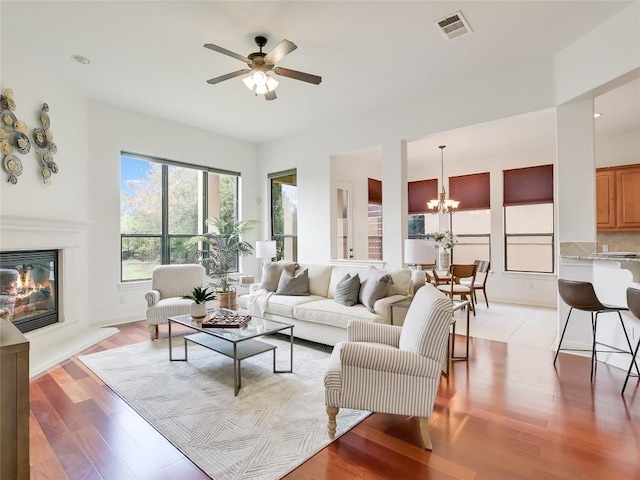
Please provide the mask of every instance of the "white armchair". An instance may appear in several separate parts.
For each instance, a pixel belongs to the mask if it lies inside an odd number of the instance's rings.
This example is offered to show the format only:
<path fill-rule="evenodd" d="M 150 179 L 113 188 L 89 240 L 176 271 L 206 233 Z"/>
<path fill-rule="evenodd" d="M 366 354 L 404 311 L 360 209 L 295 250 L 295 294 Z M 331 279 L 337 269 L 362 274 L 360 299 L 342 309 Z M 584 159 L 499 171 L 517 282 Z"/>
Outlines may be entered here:
<path fill-rule="evenodd" d="M 330 437 L 334 437 L 336 429 L 336 417 L 340 407 L 385 413 L 420 417 L 420 427 L 425 448 L 431 450 L 432 446 L 428 429 L 428 422 L 433 410 L 444 358 L 447 348 L 449 329 L 452 316 L 452 301 L 430 284 L 426 284 L 418 290 L 411 304 L 402 327 L 352 320 L 347 328 L 348 341 L 337 344 L 333 351 L 328 369 L 324 376 L 326 409 L 329 418 L 328 429 Z"/>
<path fill-rule="evenodd" d="M 185 295 L 189 295 L 194 287 L 203 285 L 206 281 L 206 272 L 203 266 L 195 264 L 177 264 L 173 265 L 163 265 L 155 267 L 152 273 L 152 289 L 144 294 L 147 304 L 146 316 L 149 327 L 151 340 L 158 338 L 158 324 L 167 324 L 169 316 L 181 315 L 190 313 L 191 300 L 181 298 Z"/>

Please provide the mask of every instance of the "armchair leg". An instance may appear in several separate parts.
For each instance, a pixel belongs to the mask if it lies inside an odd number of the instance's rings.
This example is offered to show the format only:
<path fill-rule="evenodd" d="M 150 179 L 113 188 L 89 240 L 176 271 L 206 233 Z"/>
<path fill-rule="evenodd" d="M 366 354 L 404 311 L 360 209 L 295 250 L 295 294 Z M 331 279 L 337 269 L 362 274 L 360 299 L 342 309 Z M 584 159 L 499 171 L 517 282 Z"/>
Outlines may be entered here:
<path fill-rule="evenodd" d="M 159 331 L 158 325 L 149 325 L 150 339 L 151 341 L 155 341 L 153 340 L 158 339 Z"/>
<path fill-rule="evenodd" d="M 429 429 L 429 417 L 419 417 L 421 434 L 425 449 L 431 451 L 432 449 L 432 443 L 430 438 Z"/>
<path fill-rule="evenodd" d="M 339 407 L 334 407 L 326 406 L 326 410 L 328 417 L 328 433 L 330 438 L 333 439 L 335 436 L 337 424 L 336 421 L 336 417 L 339 411 Z"/>

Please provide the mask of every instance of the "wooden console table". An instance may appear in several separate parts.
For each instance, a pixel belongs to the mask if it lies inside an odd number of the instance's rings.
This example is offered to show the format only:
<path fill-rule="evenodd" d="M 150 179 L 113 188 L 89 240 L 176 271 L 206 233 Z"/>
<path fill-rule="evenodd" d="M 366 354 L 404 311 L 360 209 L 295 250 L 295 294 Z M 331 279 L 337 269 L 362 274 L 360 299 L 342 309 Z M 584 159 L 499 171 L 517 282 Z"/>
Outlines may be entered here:
<path fill-rule="evenodd" d="M 2 384 L 0 392 L 0 478 L 4 479 L 29 480 L 30 476 L 29 451 L 29 417 L 30 413 L 29 392 L 29 342 L 19 330 L 9 321 L 0 320 L 0 377 Z"/>

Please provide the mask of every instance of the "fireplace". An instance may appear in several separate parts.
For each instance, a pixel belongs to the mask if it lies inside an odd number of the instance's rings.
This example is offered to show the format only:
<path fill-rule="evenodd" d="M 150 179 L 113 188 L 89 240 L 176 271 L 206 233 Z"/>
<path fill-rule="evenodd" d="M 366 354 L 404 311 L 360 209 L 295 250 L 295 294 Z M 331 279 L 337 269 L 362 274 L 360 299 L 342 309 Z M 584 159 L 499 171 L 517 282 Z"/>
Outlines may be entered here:
<path fill-rule="evenodd" d="M 22 333 L 24 333 L 59 322 L 58 307 L 58 250 L 36 250 L 34 251 L 20 251 L 0 252 L 0 311 L 14 323 Z"/>

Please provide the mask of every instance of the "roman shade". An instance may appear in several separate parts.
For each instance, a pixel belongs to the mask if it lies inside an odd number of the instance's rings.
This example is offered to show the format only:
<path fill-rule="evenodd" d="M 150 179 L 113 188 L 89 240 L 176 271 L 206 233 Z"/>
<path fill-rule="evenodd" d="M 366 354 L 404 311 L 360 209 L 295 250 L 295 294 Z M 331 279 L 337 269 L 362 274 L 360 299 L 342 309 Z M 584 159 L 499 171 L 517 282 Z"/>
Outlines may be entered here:
<path fill-rule="evenodd" d="M 457 211 L 490 209 L 490 172 L 481 173 L 459 176 L 449 177 L 449 198 L 460 202 Z"/>
<path fill-rule="evenodd" d="M 550 203 L 553 203 L 553 165 L 544 165 L 540 166 L 507 170 L 503 170 L 504 180 L 504 206 L 511 206 Z"/>
<path fill-rule="evenodd" d="M 426 204 L 430 200 L 438 198 L 438 188 L 437 179 L 431 179 L 427 180 L 423 180 L 408 182 L 408 214 L 417 214 L 429 212 L 429 210 Z"/>
<path fill-rule="evenodd" d="M 379 180 L 368 178 L 368 203 L 373 204 L 382 205 L 382 182 Z"/>

